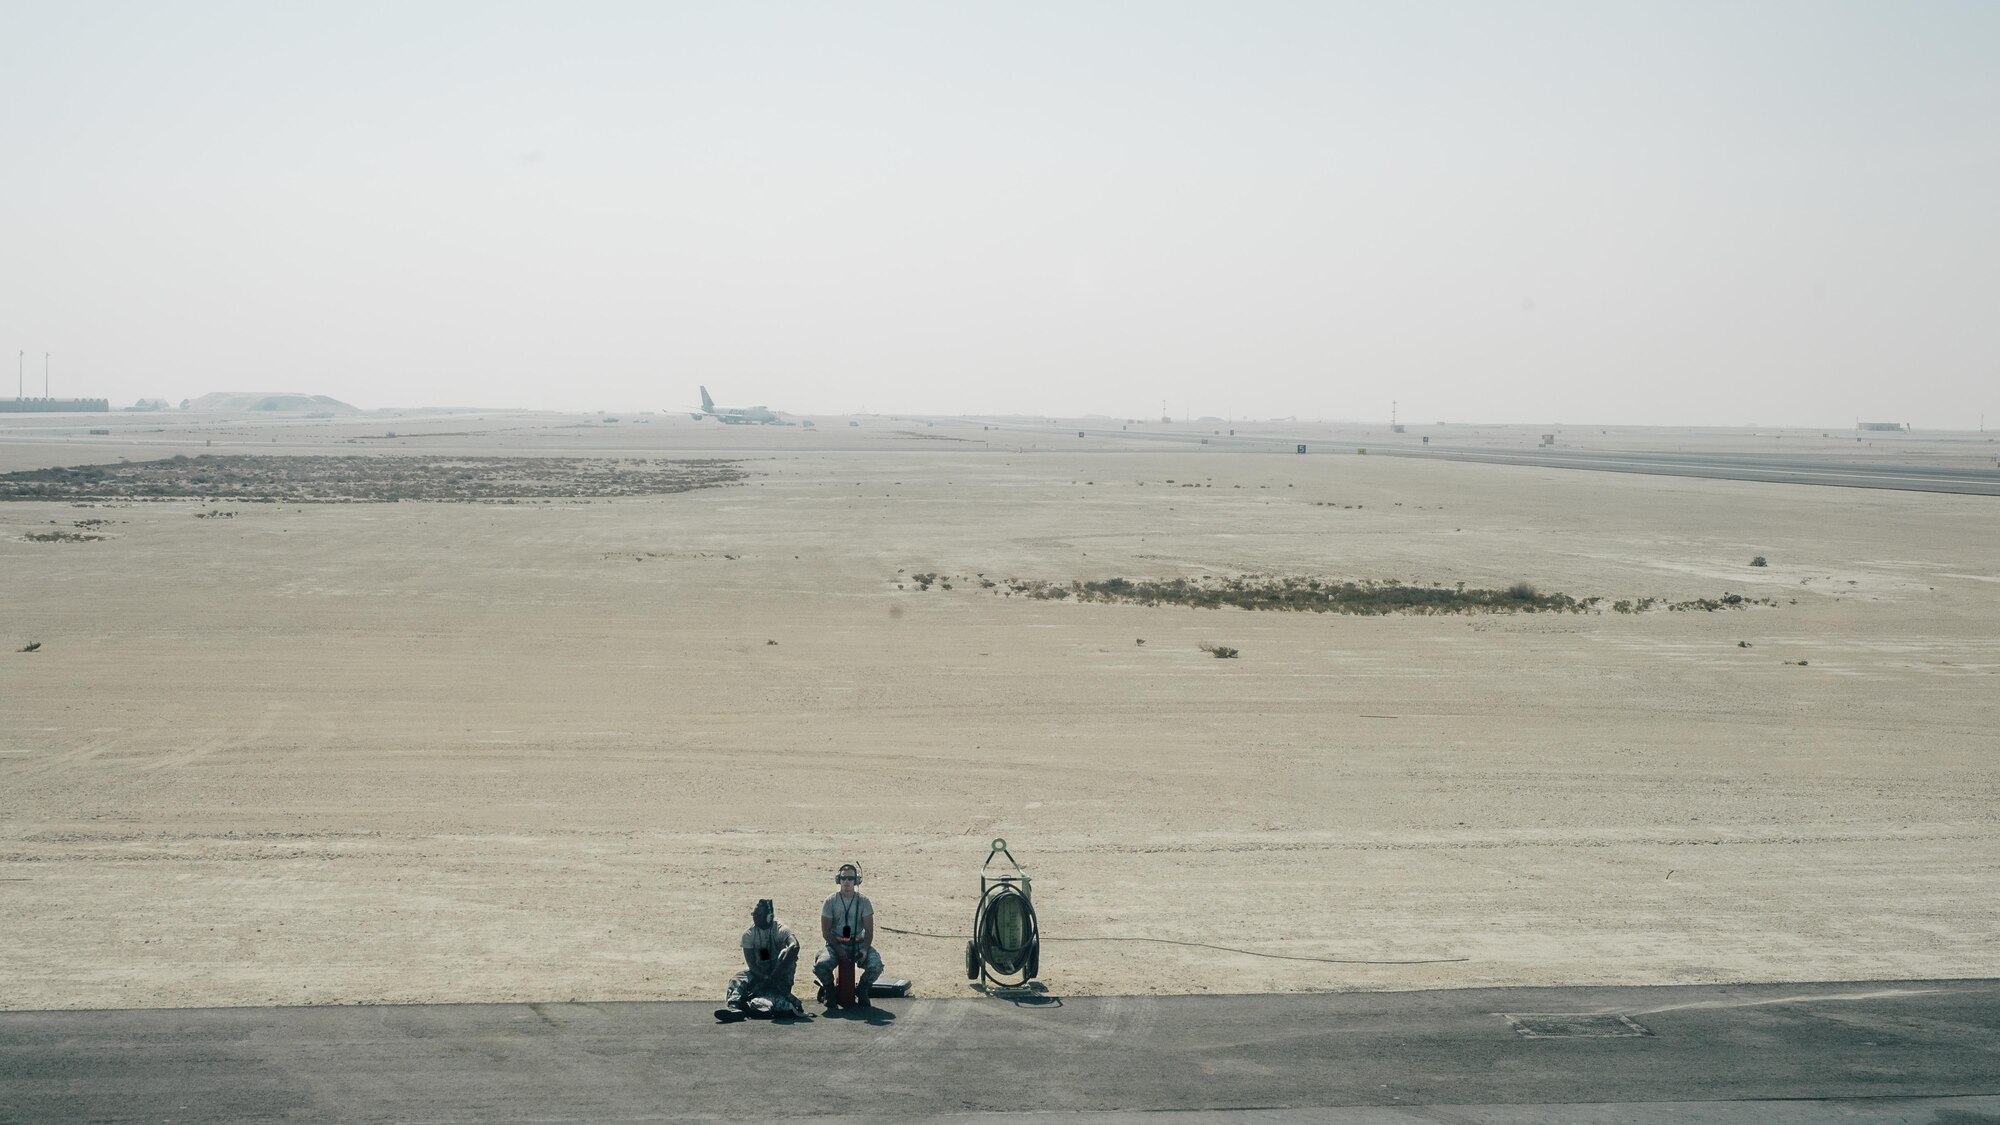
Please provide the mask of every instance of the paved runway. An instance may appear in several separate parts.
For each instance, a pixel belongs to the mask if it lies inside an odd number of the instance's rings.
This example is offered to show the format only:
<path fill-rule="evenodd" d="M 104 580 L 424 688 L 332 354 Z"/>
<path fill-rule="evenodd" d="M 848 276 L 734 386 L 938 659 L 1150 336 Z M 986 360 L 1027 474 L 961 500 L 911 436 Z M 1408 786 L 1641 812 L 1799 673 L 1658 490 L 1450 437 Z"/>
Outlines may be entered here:
<path fill-rule="evenodd" d="M 1310 454 L 1352 454 L 1365 447 L 1370 455 L 1553 468 L 1793 484 L 1993 496 L 2000 496 L 2000 468 L 1950 467 L 1856 459 L 1782 457 L 1746 454 L 1571 450 L 1556 448 L 1514 449 L 1436 444 L 1381 444 L 1160 430 L 1142 432 L 1100 428 L 1079 430 L 1035 424 L 983 423 L 1007 432 L 1029 432 L 1057 437 L 1072 434 L 1140 443 L 1199 444 L 1223 451 L 1293 453 L 1302 442 Z"/>
<path fill-rule="evenodd" d="M 1093 1125 L 1142 1120 L 1150 1125 L 1438 1122 L 1891 1122 L 2000 1123 L 2000 980 L 1594 989 L 1519 989 L 1237 997 L 952 998 L 883 1001 L 875 1011 L 782 1023 L 714 1024 L 710 1005 L 690 1003 L 554 1004 L 0 1013 L 0 1119 L 9 1122 L 627 1122 L 698 1119 L 927 1120 Z"/>
<path fill-rule="evenodd" d="M 1487 450 L 1436 446 L 1418 450 L 1398 449 L 1378 450 L 1387 455 L 1556 468 L 1797 484 L 1995 496 L 2000 496 L 2000 470 L 1971 468 L 1942 468 L 1904 464 L 1846 462 L 1714 454 L 1602 452 L 1550 450 L 1534 451 Z"/>

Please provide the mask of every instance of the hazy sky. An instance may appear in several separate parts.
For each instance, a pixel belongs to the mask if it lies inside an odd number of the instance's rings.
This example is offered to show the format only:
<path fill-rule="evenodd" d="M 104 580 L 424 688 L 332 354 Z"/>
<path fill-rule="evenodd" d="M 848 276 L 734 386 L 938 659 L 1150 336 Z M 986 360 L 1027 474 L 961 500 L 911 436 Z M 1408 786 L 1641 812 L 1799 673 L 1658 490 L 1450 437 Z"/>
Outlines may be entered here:
<path fill-rule="evenodd" d="M 1848 425 L 1858 417 L 1967 429 L 2000 407 L 2000 2 L 1160 3 L 299 3 L 0 3 L 0 348 L 25 351 L 32 395 L 48 351 L 56 394 L 185 398 L 218 389 L 328 393 L 364 407 L 460 404 L 627 410 L 684 407 L 705 382 L 721 403 L 807 411 L 1055 412 L 1333 418 L 1478 421 Z"/>

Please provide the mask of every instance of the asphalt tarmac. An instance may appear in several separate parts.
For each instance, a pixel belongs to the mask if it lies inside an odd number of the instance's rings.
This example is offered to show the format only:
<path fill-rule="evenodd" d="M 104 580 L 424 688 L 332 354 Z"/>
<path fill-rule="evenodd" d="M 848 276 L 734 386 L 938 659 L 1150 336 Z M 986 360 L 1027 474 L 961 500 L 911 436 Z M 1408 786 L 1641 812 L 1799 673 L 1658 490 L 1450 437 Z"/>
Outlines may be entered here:
<path fill-rule="evenodd" d="M 1228 997 L 1059 997 L 1043 994 L 878 1001 L 876 1009 L 783 1022 L 714 1023 L 710 1003 L 546 1004 L 0 1012 L 0 1122 L 628 1122 L 681 1120 L 954 1121 L 1149 1125 L 1458 1122 L 1779 1123 L 1826 1121 L 1952 1125 L 2000 1121 L 2000 979 L 1591 989 L 1514 989 Z"/>
<path fill-rule="evenodd" d="M 1849 463 L 1803 459 L 1710 454 L 1567 451 L 1558 450 L 1520 451 L 1468 449 L 1438 446 L 1419 449 L 1378 450 L 1385 455 L 1428 457 L 1433 459 L 1542 467 L 1792 484 L 1994 496 L 2000 496 L 2000 469 L 1948 468 L 1901 464 Z"/>
<path fill-rule="evenodd" d="M 1314 454 L 1353 454 L 1364 448 L 1376 456 L 1775 483 L 1990 496 L 2000 496 L 2000 468 L 1954 467 L 1883 461 L 1698 452 L 1659 452 L 1547 448 L 1519 449 L 1434 444 L 1366 444 L 1349 441 L 1158 430 L 1138 432 L 1100 428 L 1078 430 L 1039 425 L 988 422 L 996 429 L 1058 436 L 1072 434 L 1149 444 L 1185 445 L 1200 444 L 1219 450 L 1274 453 L 1308 452 Z"/>

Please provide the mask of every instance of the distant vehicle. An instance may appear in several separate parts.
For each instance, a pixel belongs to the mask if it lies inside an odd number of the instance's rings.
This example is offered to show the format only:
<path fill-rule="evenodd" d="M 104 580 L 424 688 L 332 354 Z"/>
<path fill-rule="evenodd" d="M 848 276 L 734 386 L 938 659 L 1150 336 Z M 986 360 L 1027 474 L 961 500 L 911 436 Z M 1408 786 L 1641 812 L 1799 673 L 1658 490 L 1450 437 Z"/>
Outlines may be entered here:
<path fill-rule="evenodd" d="M 697 421 L 711 417 L 728 424 L 792 425 L 767 407 L 761 405 L 743 408 L 717 408 L 704 385 L 700 390 L 702 405 L 700 412 L 690 412 L 690 417 Z"/>

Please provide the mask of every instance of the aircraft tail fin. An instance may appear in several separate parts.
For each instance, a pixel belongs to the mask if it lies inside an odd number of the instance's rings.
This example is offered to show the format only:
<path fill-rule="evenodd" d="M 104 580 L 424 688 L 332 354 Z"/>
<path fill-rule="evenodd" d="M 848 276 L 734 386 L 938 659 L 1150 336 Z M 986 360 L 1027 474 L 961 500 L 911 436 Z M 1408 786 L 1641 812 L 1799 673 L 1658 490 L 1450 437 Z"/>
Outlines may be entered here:
<path fill-rule="evenodd" d="M 700 393 L 704 411 L 714 413 L 714 405 L 709 393 L 703 385 L 700 389 Z"/>

